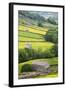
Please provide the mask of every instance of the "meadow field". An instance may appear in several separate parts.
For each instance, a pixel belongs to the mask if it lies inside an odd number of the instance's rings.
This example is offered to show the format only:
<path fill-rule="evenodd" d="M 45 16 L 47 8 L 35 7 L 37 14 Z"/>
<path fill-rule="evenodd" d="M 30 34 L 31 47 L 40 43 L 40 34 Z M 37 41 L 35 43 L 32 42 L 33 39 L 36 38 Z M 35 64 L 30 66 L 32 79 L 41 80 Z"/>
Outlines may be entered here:
<path fill-rule="evenodd" d="M 19 75 L 22 74 L 23 67 L 24 65 L 32 65 L 33 62 L 36 61 L 36 62 L 41 61 L 41 62 L 48 62 L 50 64 L 50 68 L 54 71 L 51 73 L 46 75 L 40 75 L 40 76 L 37 76 L 33 78 L 40 78 L 43 77 L 44 78 L 45 77 L 49 78 L 49 77 L 57 77 L 58 76 L 58 73 L 57 73 L 58 67 L 57 67 L 57 64 L 58 64 L 58 58 L 56 57 L 55 58 L 47 58 L 47 59 L 36 59 L 36 60 L 31 60 L 23 63 L 20 63 L 18 66 L 20 68 L 18 69 Z M 54 65 L 56 65 L 54 66 Z M 19 77 L 20 77 L 20 76 Z"/>

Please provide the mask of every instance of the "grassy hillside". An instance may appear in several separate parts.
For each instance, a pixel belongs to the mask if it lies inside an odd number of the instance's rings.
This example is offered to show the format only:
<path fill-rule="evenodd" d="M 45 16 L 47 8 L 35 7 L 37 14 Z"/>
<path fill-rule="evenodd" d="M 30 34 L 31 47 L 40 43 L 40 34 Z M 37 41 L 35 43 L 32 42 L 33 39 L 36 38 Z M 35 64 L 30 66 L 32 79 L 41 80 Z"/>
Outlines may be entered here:
<path fill-rule="evenodd" d="M 48 62 L 50 64 L 50 68 L 52 68 L 55 72 L 55 68 L 56 70 L 57 66 L 55 66 L 53 69 L 52 65 L 59 65 L 58 64 L 58 58 L 56 57 L 53 58 L 41 59 L 37 59 L 28 61 L 23 63 L 21 63 L 18 65 L 18 69 L 19 75 L 23 73 L 22 71 L 23 67 L 23 65 L 28 65 L 26 64 L 32 65 L 33 62 L 40 62 L 38 61 L 44 62 Z M 52 76 L 56 77 L 57 75 L 57 73 L 53 73 L 52 71 L 52 73 L 46 76 L 37 76 L 37 78 L 42 77 L 52 77 Z"/>
<path fill-rule="evenodd" d="M 32 38 L 43 39 L 42 35 L 30 32 L 20 31 L 19 32 L 19 36 L 31 37 Z"/>
<path fill-rule="evenodd" d="M 44 50 L 49 49 L 54 45 L 53 43 L 49 42 L 43 42 L 39 41 L 41 42 L 28 42 L 30 43 L 32 48 L 35 49 L 36 49 L 40 48 Z M 18 48 L 20 49 L 21 47 L 23 50 L 23 47 L 24 49 L 27 42 L 19 42 Z"/>
<path fill-rule="evenodd" d="M 29 26 L 23 25 L 21 26 L 20 24 L 18 28 L 20 29 L 18 30 L 25 31 L 34 32 L 35 33 L 44 35 L 44 33 L 45 35 L 48 30 L 48 28 L 43 28 L 35 26 L 31 25 L 33 26 Z"/>
<path fill-rule="evenodd" d="M 57 77 L 58 75 L 58 54 L 57 56 L 56 51 L 58 51 L 56 45 L 57 47 L 57 43 L 52 42 L 53 40 L 57 40 L 54 38 L 57 38 L 57 33 L 55 33 L 56 29 L 58 29 L 58 20 L 57 13 L 43 12 L 37 11 L 39 12 L 29 11 L 23 11 L 19 10 L 18 13 L 18 58 L 19 56 L 18 65 L 18 78 L 21 78 L 23 73 L 24 76 L 24 78 L 27 73 L 29 74 L 27 75 L 32 74 L 32 70 L 31 72 L 32 68 L 31 70 L 32 64 L 34 62 L 46 62 L 48 63 L 50 67 L 46 70 L 48 71 L 48 70 L 52 72 L 50 74 L 49 72 L 46 76 L 45 74 L 47 73 L 43 73 L 43 75 L 39 75 L 34 77 L 33 78 L 52 77 Z M 35 71 L 35 72 L 33 71 L 33 73 L 39 73 Z M 47 38 L 49 39 L 47 41 L 46 37 Z M 51 31 L 52 29 L 52 33 Z M 47 34 L 47 37 L 46 36 Z"/>

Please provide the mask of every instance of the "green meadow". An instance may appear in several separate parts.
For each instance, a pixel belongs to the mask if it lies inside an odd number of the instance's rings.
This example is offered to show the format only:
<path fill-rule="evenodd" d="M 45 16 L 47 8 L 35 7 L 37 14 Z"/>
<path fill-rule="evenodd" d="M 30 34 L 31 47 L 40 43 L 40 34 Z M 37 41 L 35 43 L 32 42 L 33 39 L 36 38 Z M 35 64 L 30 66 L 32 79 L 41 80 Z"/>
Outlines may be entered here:
<path fill-rule="evenodd" d="M 45 59 L 47 58 L 43 59 L 40 59 L 30 60 L 19 64 L 18 66 L 19 68 L 18 69 L 19 75 L 21 73 L 22 67 L 23 65 L 28 64 L 32 64 L 32 62 L 36 61 L 40 61 L 45 62 L 46 61 L 51 65 L 59 64 L 58 63 L 58 58 L 56 57 L 54 58 L 49 58 Z"/>

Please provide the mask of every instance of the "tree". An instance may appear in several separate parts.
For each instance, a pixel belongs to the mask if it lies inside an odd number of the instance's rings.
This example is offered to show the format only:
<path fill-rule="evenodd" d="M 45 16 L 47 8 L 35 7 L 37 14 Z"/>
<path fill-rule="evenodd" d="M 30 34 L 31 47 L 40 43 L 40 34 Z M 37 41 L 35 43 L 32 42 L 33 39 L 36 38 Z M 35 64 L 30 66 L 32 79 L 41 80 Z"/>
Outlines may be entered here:
<path fill-rule="evenodd" d="M 56 28 L 57 29 L 53 29 L 49 30 L 45 36 L 45 40 L 51 42 L 55 43 L 54 44 L 50 51 L 50 53 L 54 55 L 56 58 L 58 55 L 58 29 Z"/>
<path fill-rule="evenodd" d="M 32 65 L 30 64 L 24 64 L 22 67 L 21 73 L 22 72 L 29 72 L 33 71 Z"/>
<path fill-rule="evenodd" d="M 55 43 L 58 43 L 58 30 L 56 29 L 50 29 L 52 30 L 48 30 L 47 34 L 44 36 L 45 40 L 48 41 Z"/>
<path fill-rule="evenodd" d="M 56 44 L 52 47 L 51 52 L 52 53 L 55 55 L 56 58 L 58 55 L 58 44 Z"/>
<path fill-rule="evenodd" d="M 38 25 L 39 27 L 43 27 L 42 22 L 38 22 Z"/>
<path fill-rule="evenodd" d="M 54 24 L 56 25 L 57 23 L 56 22 L 53 18 L 49 17 L 47 20 L 49 23 Z"/>

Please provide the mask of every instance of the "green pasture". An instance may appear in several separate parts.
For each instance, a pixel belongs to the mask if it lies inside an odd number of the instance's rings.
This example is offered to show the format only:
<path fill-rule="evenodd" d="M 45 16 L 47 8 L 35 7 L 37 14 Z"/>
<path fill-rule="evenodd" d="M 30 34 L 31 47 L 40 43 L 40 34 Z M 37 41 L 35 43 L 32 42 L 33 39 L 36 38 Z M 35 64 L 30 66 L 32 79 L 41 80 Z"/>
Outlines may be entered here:
<path fill-rule="evenodd" d="M 38 28 L 34 26 L 19 26 L 19 29 L 18 27 L 19 31 L 27 31 L 39 34 L 45 35 L 48 30 L 48 28 L 43 27 L 45 28 L 39 28 L 38 26 Z"/>
<path fill-rule="evenodd" d="M 38 34 L 26 31 L 27 32 L 23 31 L 19 31 L 18 35 L 21 36 L 31 37 L 32 38 L 43 39 L 43 35 Z"/>
<path fill-rule="evenodd" d="M 19 43 L 22 41 L 43 41 L 45 40 L 34 38 L 29 37 L 19 36 L 18 39 Z"/>
<path fill-rule="evenodd" d="M 39 76 L 35 77 L 36 78 L 53 78 L 58 77 L 58 73 L 49 73 L 51 74 Z"/>
<path fill-rule="evenodd" d="M 58 58 L 56 57 L 53 58 L 41 59 L 30 60 L 23 63 L 19 63 L 18 66 L 18 74 L 20 75 L 22 72 L 23 65 L 30 64 L 28 65 L 33 65 L 31 64 L 35 61 L 36 62 L 42 61 L 43 62 L 48 62 L 50 66 L 50 68 L 54 69 L 55 70 L 57 66 L 54 67 L 54 68 L 50 65 L 58 65 Z M 52 73 L 46 76 L 37 76 L 37 78 L 44 77 L 52 77 L 57 76 L 57 73 Z"/>
<path fill-rule="evenodd" d="M 30 45 L 31 43 L 32 49 L 39 49 L 39 48 L 43 50 L 46 50 L 51 48 L 54 44 L 50 42 L 29 42 Z M 20 49 L 21 49 L 25 48 L 25 44 L 26 46 L 27 42 L 19 42 L 18 47 Z"/>

